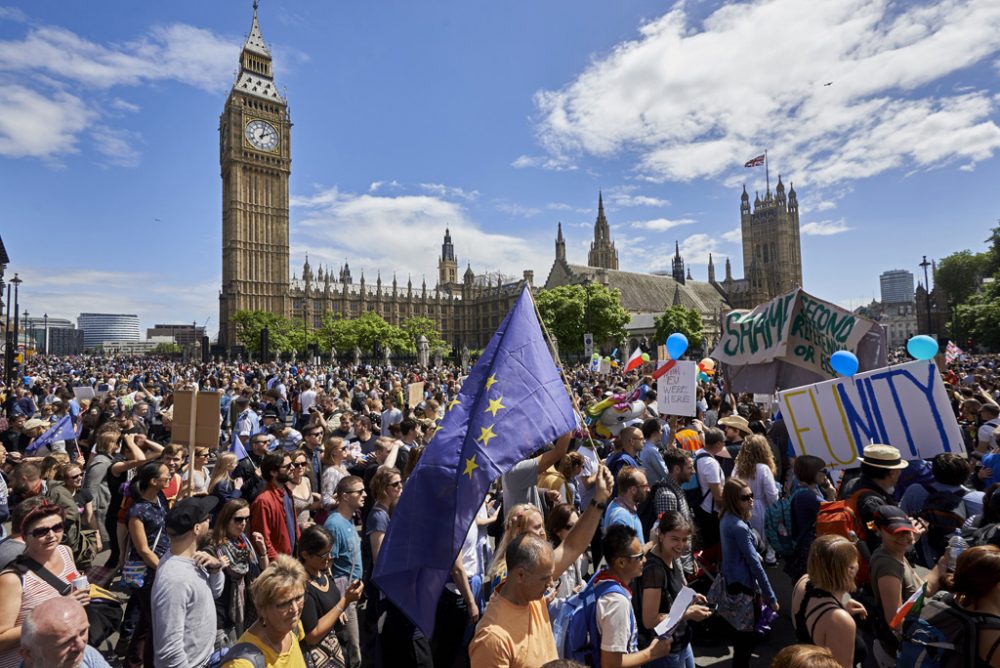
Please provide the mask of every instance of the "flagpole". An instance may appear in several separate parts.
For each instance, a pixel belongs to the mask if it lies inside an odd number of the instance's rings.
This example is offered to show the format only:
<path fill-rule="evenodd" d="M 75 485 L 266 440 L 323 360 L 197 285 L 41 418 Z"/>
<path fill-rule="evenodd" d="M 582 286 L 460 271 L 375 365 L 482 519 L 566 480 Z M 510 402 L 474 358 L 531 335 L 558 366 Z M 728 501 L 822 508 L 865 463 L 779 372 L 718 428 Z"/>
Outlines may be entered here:
<path fill-rule="evenodd" d="M 766 195 L 770 195 L 769 184 L 769 168 L 767 158 L 767 149 L 765 149 L 764 155 L 764 159 L 766 179 Z"/>

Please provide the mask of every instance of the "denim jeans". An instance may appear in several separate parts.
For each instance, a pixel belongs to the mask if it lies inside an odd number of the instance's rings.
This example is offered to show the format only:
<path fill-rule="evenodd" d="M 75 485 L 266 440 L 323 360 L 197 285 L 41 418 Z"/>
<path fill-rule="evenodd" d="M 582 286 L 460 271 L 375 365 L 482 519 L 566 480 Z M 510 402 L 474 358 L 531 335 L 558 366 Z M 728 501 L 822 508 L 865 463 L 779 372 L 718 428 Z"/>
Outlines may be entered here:
<path fill-rule="evenodd" d="M 695 661 L 692 646 L 689 644 L 682 650 L 657 659 L 651 662 L 645 664 L 645 668 L 695 668 Z"/>

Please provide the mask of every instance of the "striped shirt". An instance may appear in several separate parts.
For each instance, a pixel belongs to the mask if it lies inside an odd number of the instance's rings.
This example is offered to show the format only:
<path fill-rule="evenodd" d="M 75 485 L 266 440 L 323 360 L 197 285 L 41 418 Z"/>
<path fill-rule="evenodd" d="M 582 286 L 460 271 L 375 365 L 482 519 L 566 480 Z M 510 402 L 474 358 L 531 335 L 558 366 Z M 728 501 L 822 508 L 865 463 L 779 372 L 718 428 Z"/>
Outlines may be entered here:
<path fill-rule="evenodd" d="M 27 571 L 24 575 L 22 583 L 21 605 L 14 626 L 22 627 L 23 621 L 30 612 L 44 601 L 61 596 L 59 592 L 33 572 Z M 63 562 L 63 566 L 61 570 L 55 573 L 63 581 L 70 582 L 79 575 L 69 549 L 66 545 L 59 545 L 56 549 Z M 19 648 L 0 653 L 0 668 L 16 668 L 21 665 L 21 658 Z"/>

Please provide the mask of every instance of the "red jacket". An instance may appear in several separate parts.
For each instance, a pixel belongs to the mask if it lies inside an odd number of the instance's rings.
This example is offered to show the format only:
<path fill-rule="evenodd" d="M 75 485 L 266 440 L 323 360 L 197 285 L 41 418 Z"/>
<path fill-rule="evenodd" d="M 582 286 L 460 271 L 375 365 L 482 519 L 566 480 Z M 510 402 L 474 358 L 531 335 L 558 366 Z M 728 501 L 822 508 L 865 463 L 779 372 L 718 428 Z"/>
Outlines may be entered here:
<path fill-rule="evenodd" d="M 273 559 L 279 554 L 292 555 L 292 545 L 290 540 L 286 521 L 285 504 L 285 499 L 288 494 L 287 490 L 282 486 L 277 486 L 273 482 L 269 482 L 264 490 L 256 497 L 251 506 L 251 516 L 250 520 L 251 530 L 262 534 L 265 540 L 268 558 Z M 300 533 L 298 523 L 293 510 L 296 544 Z"/>

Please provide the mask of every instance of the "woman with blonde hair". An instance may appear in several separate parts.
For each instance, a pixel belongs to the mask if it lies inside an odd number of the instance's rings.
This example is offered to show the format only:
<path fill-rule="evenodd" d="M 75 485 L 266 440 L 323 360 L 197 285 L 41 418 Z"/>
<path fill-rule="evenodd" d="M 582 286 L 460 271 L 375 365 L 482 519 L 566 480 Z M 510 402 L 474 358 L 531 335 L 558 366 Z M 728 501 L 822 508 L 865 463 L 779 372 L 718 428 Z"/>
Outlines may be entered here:
<path fill-rule="evenodd" d="M 784 647 L 775 657 L 771 664 L 770 668 L 840 668 L 840 664 L 828 648 L 811 645 L 798 644 Z"/>
<path fill-rule="evenodd" d="M 763 435 L 755 434 L 745 439 L 735 460 L 734 469 L 734 476 L 746 482 L 754 496 L 753 510 L 749 523 L 761 540 L 765 540 L 765 529 L 764 524 L 766 510 L 779 500 L 779 488 L 775 481 L 777 470 L 769 443 Z M 775 565 L 777 556 L 771 547 L 767 546 L 765 560 L 766 565 Z"/>
<path fill-rule="evenodd" d="M 325 439 L 322 461 L 323 471 L 321 479 L 321 501 L 323 509 L 332 510 L 336 505 L 336 489 L 339 482 L 349 474 L 345 464 L 350 449 L 347 443 L 343 438 L 332 436 Z"/>
<path fill-rule="evenodd" d="M 40 467 L 40 474 L 42 479 L 48 481 L 58 480 L 59 469 L 63 466 L 70 463 L 70 458 L 68 454 L 64 452 L 54 452 L 44 457 Z"/>
<path fill-rule="evenodd" d="M 857 631 L 853 615 L 863 618 L 867 616 L 864 606 L 850 598 L 850 593 L 856 588 L 855 579 L 858 569 L 858 551 L 854 544 L 845 537 L 834 535 L 823 535 L 814 540 L 808 555 L 807 572 L 794 587 L 792 598 L 792 617 L 798 641 L 829 648 L 841 668 L 863 665 L 867 655 L 866 645 Z"/>
<path fill-rule="evenodd" d="M 207 493 L 218 497 L 220 507 L 230 500 L 241 497 L 242 478 L 234 479 L 230 477 L 237 467 L 238 461 L 236 454 L 227 451 L 218 458 L 207 486 Z"/>
<path fill-rule="evenodd" d="M 494 552 L 494 557 L 487 571 L 487 577 L 492 583 L 491 591 L 507 577 L 507 569 L 505 557 L 507 548 L 514 539 L 521 535 L 529 533 L 546 539 L 544 520 L 541 513 L 537 507 L 529 503 L 515 505 L 508 511 L 504 524 L 504 532 Z"/>
<path fill-rule="evenodd" d="M 191 489 L 191 496 L 204 496 L 208 494 L 208 490 L 209 474 L 206 468 L 209 458 L 209 448 L 199 446 L 195 448 L 194 460 L 188 463 L 182 469 L 181 477 L 184 482 L 183 490 Z"/>
<path fill-rule="evenodd" d="M 263 664 L 269 668 L 305 668 L 306 663 L 299 643 L 304 636 L 300 620 L 304 605 L 305 591 L 308 574 L 299 561 L 287 555 L 278 555 L 251 585 L 251 592 L 258 619 L 238 639 L 237 644 L 247 643 L 257 652 L 245 652 L 239 649 L 230 650 L 222 664 L 223 668 L 254 668 L 262 664 L 258 659 L 263 656 Z"/>

